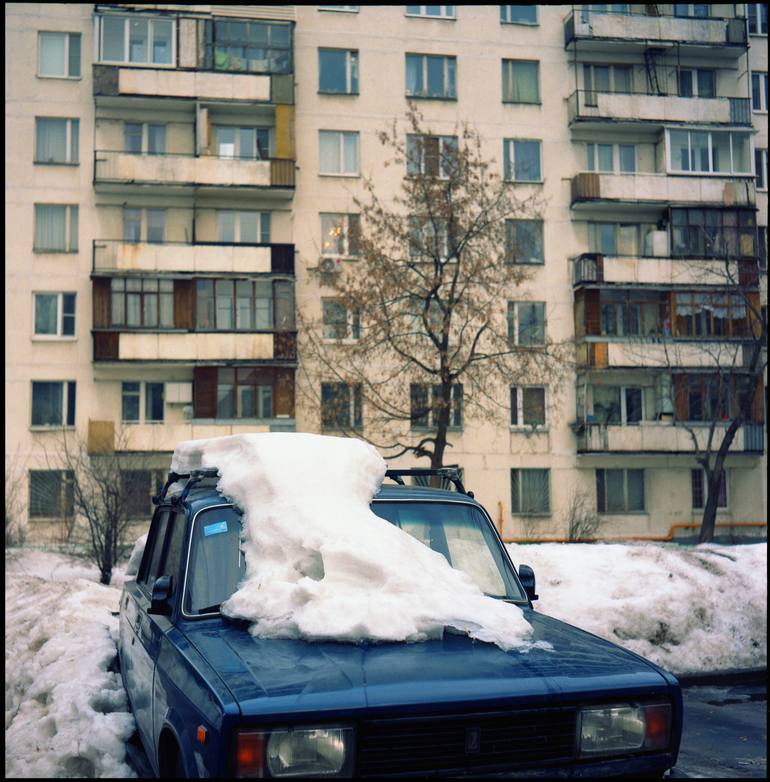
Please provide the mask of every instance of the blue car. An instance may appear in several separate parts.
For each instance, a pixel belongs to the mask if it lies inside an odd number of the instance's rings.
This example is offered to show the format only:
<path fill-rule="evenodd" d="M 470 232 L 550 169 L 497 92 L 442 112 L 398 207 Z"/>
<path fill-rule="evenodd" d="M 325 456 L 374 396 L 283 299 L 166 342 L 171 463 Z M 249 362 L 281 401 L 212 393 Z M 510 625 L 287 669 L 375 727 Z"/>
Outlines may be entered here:
<path fill-rule="evenodd" d="M 492 597 L 519 605 L 534 629 L 533 640 L 548 641 L 552 650 L 508 651 L 458 634 L 427 642 L 361 644 L 257 639 L 249 634 L 247 623 L 222 616 L 218 608 L 235 590 L 246 569 L 239 543 L 241 512 L 216 490 L 216 471 L 196 471 L 184 476 L 171 474 L 157 503 L 138 576 L 125 584 L 120 605 L 119 665 L 142 743 L 155 773 L 162 777 L 337 777 L 498 775 L 517 776 L 660 776 L 677 762 L 682 726 L 682 697 L 678 680 L 658 666 L 605 640 L 534 611 L 535 577 L 525 564 L 515 568 L 487 512 L 464 488 L 455 470 L 388 471 L 395 484 L 384 484 L 372 502 L 372 511 L 442 553 L 449 561 L 471 542 L 477 554 L 455 561 Z M 456 485 L 456 490 L 404 485 L 404 475 L 437 474 Z"/>

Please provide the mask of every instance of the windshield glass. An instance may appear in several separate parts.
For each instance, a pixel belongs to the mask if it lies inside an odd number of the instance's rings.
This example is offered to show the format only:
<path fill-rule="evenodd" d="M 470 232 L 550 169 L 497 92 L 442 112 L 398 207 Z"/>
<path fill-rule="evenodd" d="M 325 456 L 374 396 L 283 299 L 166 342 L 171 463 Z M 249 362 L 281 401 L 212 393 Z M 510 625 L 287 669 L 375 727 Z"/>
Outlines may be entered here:
<path fill-rule="evenodd" d="M 508 563 L 488 522 L 476 507 L 459 503 L 406 501 L 377 501 L 372 504 L 372 512 L 406 532 L 445 557 L 451 566 L 466 573 L 483 592 L 493 597 L 521 601 L 527 599 L 519 587 Z M 200 511 L 194 519 L 184 601 L 184 613 L 191 616 L 216 613 L 220 604 L 234 593 L 240 580 L 245 576 L 245 561 L 239 545 L 241 513 L 232 507 L 216 507 Z"/>

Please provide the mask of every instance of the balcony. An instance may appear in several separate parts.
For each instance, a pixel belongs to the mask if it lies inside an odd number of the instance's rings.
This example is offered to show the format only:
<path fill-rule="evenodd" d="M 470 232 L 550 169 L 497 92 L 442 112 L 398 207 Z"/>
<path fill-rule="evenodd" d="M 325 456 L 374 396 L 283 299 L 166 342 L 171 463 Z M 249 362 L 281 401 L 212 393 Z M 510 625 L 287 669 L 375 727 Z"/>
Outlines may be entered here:
<path fill-rule="evenodd" d="M 120 193 L 140 188 L 144 191 L 151 187 L 156 194 L 182 194 L 195 187 L 198 194 L 225 192 L 251 194 L 261 191 L 268 192 L 271 198 L 290 199 L 294 196 L 295 176 L 295 161 L 291 159 L 260 160 L 179 154 L 150 155 L 111 150 L 97 150 L 94 154 L 94 188 L 97 192 Z"/>
<path fill-rule="evenodd" d="M 644 421 L 634 425 L 610 425 L 589 423 L 579 428 L 577 450 L 579 454 L 618 453 L 641 454 L 695 454 L 694 436 L 700 450 L 708 448 L 709 425 L 700 423 L 676 424 L 670 421 Z M 765 448 L 762 424 L 750 423 L 740 428 L 736 434 L 729 453 L 740 453 L 761 454 Z M 716 425 L 711 449 L 718 450 L 728 425 Z"/>
<path fill-rule="evenodd" d="M 235 360 L 242 362 L 293 365 L 296 361 L 296 332 L 263 332 L 259 333 L 166 331 L 139 332 L 110 330 L 93 330 L 94 342 L 94 362 L 113 362 L 126 361 L 137 362 L 198 364 L 204 362 L 219 362 Z"/>
<path fill-rule="evenodd" d="M 676 45 L 682 54 L 707 56 L 712 59 L 734 60 L 747 50 L 747 34 L 745 18 L 693 17 L 678 17 L 665 15 L 625 14 L 599 12 L 586 10 L 574 10 L 564 22 L 565 48 L 576 47 L 581 54 L 593 54 L 599 52 L 640 52 L 649 46 Z"/>
<path fill-rule="evenodd" d="M 607 211 L 612 212 L 625 205 L 636 205 L 667 206 L 672 203 L 687 205 L 714 204 L 722 206 L 754 206 L 756 199 L 754 179 L 749 175 L 742 176 L 709 174 L 697 175 L 671 175 L 664 173 L 613 174 L 584 172 L 576 175 L 571 181 L 571 208 L 578 210 Z"/>
<path fill-rule="evenodd" d="M 618 338 L 614 341 L 604 338 L 587 338 L 576 346 L 578 365 L 594 369 L 687 368 L 701 369 L 726 368 L 738 368 L 744 366 L 744 345 L 738 340 L 711 341 L 707 340 L 687 340 L 631 338 Z"/>
<path fill-rule="evenodd" d="M 93 240 L 93 270 L 94 274 L 135 272 L 236 273 L 242 274 L 269 273 L 294 274 L 294 244 L 244 245 L 213 243 L 185 243 L 165 242 L 161 243 L 129 242 L 121 240 Z"/>
<path fill-rule="evenodd" d="M 676 123 L 741 126 L 752 126 L 752 114 L 749 98 L 725 97 L 704 98 L 698 97 L 681 97 L 674 95 L 652 95 L 645 93 L 617 93 L 577 90 L 570 96 L 568 106 L 568 118 L 571 126 L 587 130 L 605 129 L 610 122 L 615 130 L 639 128 L 639 123 L 650 125 L 660 125 Z"/>

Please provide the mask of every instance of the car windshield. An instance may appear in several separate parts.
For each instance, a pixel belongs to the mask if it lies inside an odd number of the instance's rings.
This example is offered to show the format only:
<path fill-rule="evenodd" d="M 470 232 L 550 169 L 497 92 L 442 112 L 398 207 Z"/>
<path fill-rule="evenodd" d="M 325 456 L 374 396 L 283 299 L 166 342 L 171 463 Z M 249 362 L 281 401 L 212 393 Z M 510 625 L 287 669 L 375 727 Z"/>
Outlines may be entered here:
<path fill-rule="evenodd" d="M 445 557 L 451 566 L 466 573 L 483 592 L 497 598 L 525 602 L 526 598 L 513 575 L 511 567 L 486 519 L 476 506 L 452 502 L 386 501 L 372 502 L 373 512 L 406 532 Z M 184 613 L 190 616 L 218 613 L 220 604 L 234 593 L 240 580 L 245 576 L 245 560 L 239 544 L 241 516 L 237 509 L 221 506 L 203 510 L 196 515 L 193 526 L 184 600 Z"/>

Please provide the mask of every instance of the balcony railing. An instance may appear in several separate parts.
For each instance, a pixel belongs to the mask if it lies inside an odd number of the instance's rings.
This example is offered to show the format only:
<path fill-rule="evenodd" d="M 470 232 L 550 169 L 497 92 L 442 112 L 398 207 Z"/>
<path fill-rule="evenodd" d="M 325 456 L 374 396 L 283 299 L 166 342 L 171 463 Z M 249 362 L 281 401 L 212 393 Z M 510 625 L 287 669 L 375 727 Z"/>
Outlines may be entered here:
<path fill-rule="evenodd" d="M 663 173 L 610 174 L 590 172 L 582 172 L 571 179 L 571 204 L 573 208 L 582 204 L 597 203 L 602 201 L 666 205 L 673 203 L 689 204 L 754 205 L 756 199 L 754 179 L 749 173 L 743 176 L 707 174 L 699 175 L 671 175 Z"/>
<path fill-rule="evenodd" d="M 569 123 L 613 122 L 680 123 L 741 126 L 752 126 L 752 110 L 749 98 L 729 97 L 682 97 L 675 95 L 662 95 L 645 92 L 605 92 L 594 90 L 577 90 L 569 97 Z"/>
<path fill-rule="evenodd" d="M 93 273 L 164 272 L 257 274 L 264 273 L 294 274 L 294 244 L 237 244 L 197 242 L 193 243 L 169 242 L 154 243 L 99 239 L 93 241 Z"/>
<path fill-rule="evenodd" d="M 94 155 L 94 186 L 153 185 L 167 187 L 255 188 L 293 191 L 294 186 L 295 160 L 286 159 L 273 159 L 261 160 L 187 154 L 139 154 L 113 150 L 95 150 Z"/>
<path fill-rule="evenodd" d="M 573 11 L 565 21 L 565 48 L 579 40 L 619 46 L 624 44 L 635 43 L 645 46 L 653 42 L 675 42 L 685 49 L 709 47 L 713 49 L 715 56 L 729 57 L 738 55 L 747 47 L 747 32 L 745 19 L 741 17 L 728 18 L 718 17 L 683 17 L 659 14 L 635 13 L 611 13 L 584 9 Z"/>

